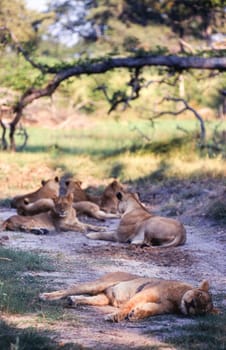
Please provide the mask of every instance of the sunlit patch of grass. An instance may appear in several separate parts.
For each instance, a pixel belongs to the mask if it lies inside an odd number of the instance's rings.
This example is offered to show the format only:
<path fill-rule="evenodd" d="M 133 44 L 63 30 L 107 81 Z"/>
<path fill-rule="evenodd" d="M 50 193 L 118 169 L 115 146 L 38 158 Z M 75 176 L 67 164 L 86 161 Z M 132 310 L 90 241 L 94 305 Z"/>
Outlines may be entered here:
<path fill-rule="evenodd" d="M 27 129 L 30 135 L 28 144 L 25 150 L 19 153 L 1 153 L 0 180 L 1 199 L 36 189 L 40 184 L 41 179 L 47 179 L 54 176 L 69 173 L 84 181 L 92 183 L 92 179 L 103 180 L 110 177 L 117 177 L 122 181 L 135 181 L 142 180 L 157 181 L 173 177 L 180 179 L 197 178 L 204 176 L 217 177 L 226 175 L 225 159 L 220 156 L 212 158 L 200 153 L 197 148 L 197 140 L 191 132 L 197 129 L 197 123 L 190 119 L 180 120 L 163 119 L 158 121 L 155 127 L 151 128 L 151 122 L 144 120 L 128 120 L 100 119 L 95 121 L 95 126 L 79 129 L 51 129 L 31 128 Z M 189 132 L 185 135 L 177 128 L 178 124 Z M 142 137 L 142 133 L 149 137 L 150 141 Z"/>
<path fill-rule="evenodd" d="M 9 325 L 2 321 L 0 321 L 0 348 L 6 350 L 6 349 L 17 350 L 77 350 L 81 350 L 84 348 L 79 345 L 70 343 L 66 344 L 58 343 L 53 339 L 53 335 L 49 333 L 51 332 L 45 331 L 38 331 L 33 328 L 20 329 L 15 326 Z"/>
<path fill-rule="evenodd" d="M 38 296 L 40 289 L 44 289 L 45 281 L 36 275 L 35 272 L 40 271 L 54 271 L 54 265 L 45 256 L 22 251 L 17 251 L 0 247 L 0 311 L 11 313 L 21 313 L 36 312 L 41 308 L 38 300 Z"/>

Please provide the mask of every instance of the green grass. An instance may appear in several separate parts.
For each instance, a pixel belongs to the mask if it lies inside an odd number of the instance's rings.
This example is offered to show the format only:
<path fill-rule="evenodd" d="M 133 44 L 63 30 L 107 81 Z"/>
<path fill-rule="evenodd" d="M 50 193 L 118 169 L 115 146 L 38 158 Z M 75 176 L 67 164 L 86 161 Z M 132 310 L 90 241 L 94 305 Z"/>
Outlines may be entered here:
<path fill-rule="evenodd" d="M 19 153 L 11 153 L 1 152 L 0 186 L 1 200 L 38 187 L 42 178 L 46 179 L 56 175 L 62 176 L 66 173 L 75 176 L 88 184 L 94 180 L 102 181 L 109 178 L 118 177 L 122 182 L 135 181 L 151 181 L 172 178 L 182 179 L 205 176 L 220 177 L 226 176 L 225 158 L 222 154 L 209 155 L 207 151 L 200 151 L 197 147 L 197 140 L 198 125 L 194 119 L 159 119 L 153 127 L 148 120 L 134 119 L 116 120 L 109 117 L 109 119 L 90 119 L 86 120 L 86 127 L 75 129 L 48 129 L 36 127 L 28 128 L 29 138 L 26 149 Z M 207 122 L 208 136 L 214 129 L 217 121 Z M 226 128 L 226 122 L 221 124 L 221 129 Z M 177 126 L 188 131 L 181 131 Z M 148 137 L 149 141 L 145 139 L 144 134 Z"/>
<path fill-rule="evenodd" d="M 38 297 L 39 293 L 46 290 L 46 280 L 35 274 L 40 271 L 45 271 L 50 272 L 55 270 L 54 262 L 42 255 L 21 251 L 17 251 L 0 247 L 0 312 L 6 315 L 7 320 L 9 315 L 11 320 L 15 314 L 14 325 L 9 324 L 2 320 L 0 322 L 0 349 L 27 350 L 55 350 L 60 349 L 69 350 L 80 349 L 80 346 L 69 344 L 62 347 L 50 338 L 54 335 L 47 331 L 38 331 L 35 327 L 38 323 L 48 323 L 52 324 L 60 320 L 67 319 L 62 309 L 62 305 L 55 303 L 47 303 L 44 308 Z M 16 326 L 17 315 L 23 323 L 23 316 L 29 318 L 30 328 L 22 329 Z M 71 322 L 78 322 L 76 319 Z"/>
<path fill-rule="evenodd" d="M 54 271 L 54 264 L 47 258 L 42 255 L 21 251 L 17 251 L 0 247 L 0 311 L 11 313 L 27 313 L 40 311 L 40 304 L 38 300 L 38 295 L 41 289 L 44 289 L 45 285 L 45 281 L 36 275 L 35 272 L 40 271 Z"/>
<path fill-rule="evenodd" d="M 75 155 L 87 154 L 91 156 L 104 157 L 108 157 L 121 152 L 129 151 L 136 146 L 135 150 L 143 149 L 144 141 L 139 132 L 140 131 L 150 138 L 152 142 L 165 142 L 169 139 L 182 136 L 181 131 L 178 131 L 177 126 L 179 125 L 190 132 L 195 130 L 197 128 L 197 124 L 192 120 L 187 120 L 179 122 L 174 122 L 171 120 L 161 120 L 157 122 L 154 129 L 149 121 L 128 121 L 107 119 L 106 122 L 103 120 L 96 121 L 94 127 L 89 127 L 87 122 L 87 128 L 82 129 L 54 130 L 35 128 L 28 128 L 28 132 L 30 136 L 25 152 L 35 153 L 47 151 L 54 154 L 54 152 L 74 154 Z"/>

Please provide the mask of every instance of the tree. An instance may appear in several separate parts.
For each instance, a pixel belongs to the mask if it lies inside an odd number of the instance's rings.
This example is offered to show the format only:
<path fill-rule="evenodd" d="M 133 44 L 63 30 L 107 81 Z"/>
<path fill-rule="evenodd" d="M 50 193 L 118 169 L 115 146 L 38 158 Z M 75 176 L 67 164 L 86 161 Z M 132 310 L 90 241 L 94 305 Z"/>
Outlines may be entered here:
<path fill-rule="evenodd" d="M 116 92 L 112 97 L 108 97 L 106 86 L 102 88 L 111 105 L 110 111 L 114 109 L 120 103 L 128 104 L 132 100 L 139 97 L 139 92 L 144 86 L 142 75 L 142 69 L 153 66 L 168 68 L 165 72 L 172 75 L 191 70 L 191 69 L 224 72 L 226 71 L 226 59 L 223 52 L 200 52 L 191 56 L 189 52 L 183 52 L 183 56 L 180 54 L 176 55 L 160 48 L 150 51 L 145 51 L 141 48 L 134 46 L 132 51 L 132 55 L 121 57 L 113 57 L 107 50 L 104 57 L 99 58 L 95 57 L 91 59 L 89 58 L 79 59 L 70 63 L 62 62 L 55 65 L 42 64 L 31 58 L 28 52 L 9 30 L 11 41 L 14 41 L 15 47 L 34 68 L 40 71 L 41 75 L 47 77 L 48 81 L 38 88 L 34 86 L 28 87 L 16 104 L 13 107 L 14 118 L 11 123 L 9 136 L 10 140 L 10 148 L 15 150 L 16 148 L 14 137 L 15 130 L 22 116 L 23 109 L 34 100 L 44 96 L 51 96 L 62 82 L 72 77 L 95 74 L 100 74 L 120 68 L 131 70 L 131 78 L 128 84 L 131 89 L 131 93 L 129 97 L 120 92 Z M 86 2 L 86 9 L 91 9 L 89 20 L 92 21 L 92 27 L 96 23 L 108 26 L 104 29 L 103 33 L 109 29 L 113 22 L 113 18 L 117 18 L 119 22 L 123 20 L 123 26 L 125 21 L 135 22 L 139 22 L 143 25 L 151 20 L 154 12 L 160 14 L 154 17 L 159 23 L 167 18 L 173 18 L 173 22 L 184 23 L 185 18 L 194 18 L 198 7 L 191 8 L 188 16 L 188 7 L 191 1 L 177 1 L 169 2 L 175 5 L 178 12 L 171 6 L 167 8 L 168 1 L 161 2 L 161 9 L 156 8 L 156 2 L 150 1 L 143 1 L 139 2 L 131 1 L 113 1 L 115 0 L 103 1 Z M 73 1 L 54 2 L 59 15 L 61 9 L 65 16 Z M 216 0 L 211 2 L 212 6 L 211 11 L 222 9 L 222 4 Z M 202 8 L 209 8 L 210 1 L 205 2 L 201 0 Z M 148 8 L 151 8 L 153 13 L 149 16 Z M 136 9 L 136 18 L 132 15 Z M 138 39 L 135 43 L 140 44 Z M 142 9 L 146 9 L 143 14 Z M 94 39 L 98 41 L 99 37 Z M 177 15 L 177 19 L 174 18 Z"/>

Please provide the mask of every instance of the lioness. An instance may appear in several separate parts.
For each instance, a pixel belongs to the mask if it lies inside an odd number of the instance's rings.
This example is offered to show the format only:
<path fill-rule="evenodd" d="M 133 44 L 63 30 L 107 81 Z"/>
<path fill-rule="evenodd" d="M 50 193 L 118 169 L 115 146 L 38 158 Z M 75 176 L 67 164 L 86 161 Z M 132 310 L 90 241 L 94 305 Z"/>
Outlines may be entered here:
<path fill-rule="evenodd" d="M 116 192 L 113 191 L 118 191 L 122 188 L 117 181 L 113 181 L 110 185 L 108 185 L 101 197 L 96 197 L 88 195 L 81 187 L 82 182 L 78 180 L 69 180 L 65 182 L 67 189 L 66 194 L 73 193 L 74 197 L 74 202 L 73 207 L 77 210 L 78 214 L 85 214 L 95 218 L 99 220 L 104 220 L 108 218 L 117 218 L 118 216 L 115 209 L 115 203 L 117 203 Z M 102 205 L 102 209 L 101 210 L 98 204 L 100 201 Z"/>
<path fill-rule="evenodd" d="M 76 210 L 72 207 L 73 201 L 73 195 L 69 193 L 69 195 L 57 197 L 54 201 L 54 206 L 48 212 L 39 214 L 38 215 L 28 216 L 14 215 L 3 222 L 2 227 L 3 230 L 21 230 L 27 232 L 31 232 L 39 234 L 46 233 L 53 231 L 75 231 L 86 232 L 87 229 L 94 230 L 99 230 L 104 229 L 93 225 L 86 224 L 79 221 L 76 216 Z"/>
<path fill-rule="evenodd" d="M 118 218 L 119 216 L 118 214 L 114 213 L 109 213 L 102 210 L 100 208 L 98 205 L 89 201 L 80 201 L 82 202 L 73 203 L 73 206 L 76 210 L 78 214 L 84 214 L 97 219 L 100 220 L 104 221 L 105 219 L 112 218 Z"/>
<path fill-rule="evenodd" d="M 105 233 L 91 233 L 87 234 L 88 238 L 99 240 L 105 240 L 136 244 L 166 247 L 171 247 L 184 244 L 186 239 L 186 232 L 184 226 L 178 221 L 174 219 L 157 216 L 152 215 L 140 202 L 137 194 L 120 192 L 116 195 L 119 201 L 118 206 L 118 210 L 122 216 L 117 231 L 112 233 L 103 232 Z"/>
<path fill-rule="evenodd" d="M 118 322 L 127 319 L 131 321 L 145 318 L 153 315 L 173 313 L 181 313 L 187 315 L 197 315 L 204 314 L 208 312 L 214 312 L 212 300 L 209 290 L 209 283 L 204 279 L 199 287 L 195 288 L 191 285 L 184 282 L 154 278 L 149 278 L 123 272 L 116 272 L 108 274 L 101 278 L 93 282 L 81 283 L 68 288 L 68 289 L 47 293 L 40 294 L 40 300 L 55 300 L 68 297 L 69 305 L 74 306 L 78 304 L 83 304 L 99 306 L 110 305 L 120 308 L 117 312 L 106 317 L 106 320 Z"/>
<path fill-rule="evenodd" d="M 73 193 L 74 197 L 74 202 L 89 201 L 94 203 L 99 204 L 100 198 L 96 196 L 92 196 L 86 193 L 85 190 L 81 188 L 82 183 L 80 180 L 76 180 L 70 179 L 71 180 L 66 180 L 65 183 L 67 189 L 66 194 L 71 193 Z"/>
<path fill-rule="evenodd" d="M 98 205 L 89 201 L 82 201 L 80 202 L 73 202 L 72 207 L 77 210 L 76 211 L 77 215 L 84 214 L 97 219 L 103 221 L 108 218 L 116 218 L 120 215 L 111 213 L 107 213 L 101 210 L 100 209 Z M 23 205 L 21 204 L 17 211 L 18 214 L 23 216 L 34 215 L 45 212 L 51 210 L 54 206 L 54 200 L 49 198 L 46 198 L 40 199 L 32 203 L 29 203 L 29 202 L 25 197 Z"/>
<path fill-rule="evenodd" d="M 42 180 L 41 182 L 42 186 L 37 190 L 33 192 L 22 195 L 15 196 L 11 201 L 11 206 L 14 208 L 20 208 L 20 206 L 24 204 L 24 200 L 27 199 L 30 203 L 43 198 L 49 198 L 53 199 L 57 197 L 59 194 L 59 190 L 60 186 L 59 182 L 59 178 L 57 176 L 53 179 L 47 180 L 48 181 Z"/>
<path fill-rule="evenodd" d="M 116 196 L 117 193 L 123 191 L 124 189 L 123 185 L 118 181 L 116 180 L 114 180 L 106 187 L 101 197 L 100 208 L 102 210 L 108 213 L 117 213 L 118 205 L 118 200 Z"/>

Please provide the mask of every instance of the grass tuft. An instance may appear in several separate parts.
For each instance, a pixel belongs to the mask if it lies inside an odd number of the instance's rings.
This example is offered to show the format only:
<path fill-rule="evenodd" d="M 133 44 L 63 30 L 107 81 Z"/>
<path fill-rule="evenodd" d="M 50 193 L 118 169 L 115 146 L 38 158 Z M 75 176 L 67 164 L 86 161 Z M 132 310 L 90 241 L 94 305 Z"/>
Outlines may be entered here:
<path fill-rule="evenodd" d="M 40 271 L 53 271 L 54 267 L 50 260 L 41 255 L 20 251 L 16 251 L 0 247 L 0 311 L 14 313 L 24 313 L 33 312 L 39 310 L 40 308 L 39 302 L 37 297 L 41 289 L 44 289 L 45 281 L 34 273 Z"/>

